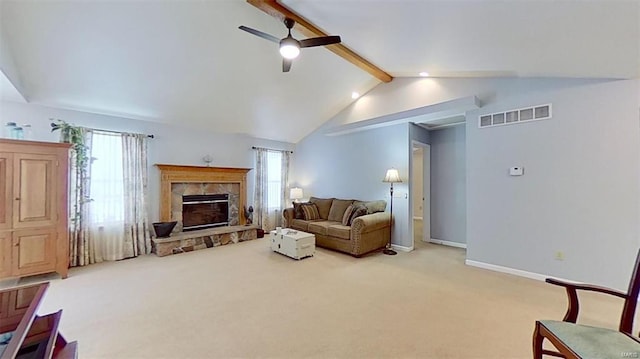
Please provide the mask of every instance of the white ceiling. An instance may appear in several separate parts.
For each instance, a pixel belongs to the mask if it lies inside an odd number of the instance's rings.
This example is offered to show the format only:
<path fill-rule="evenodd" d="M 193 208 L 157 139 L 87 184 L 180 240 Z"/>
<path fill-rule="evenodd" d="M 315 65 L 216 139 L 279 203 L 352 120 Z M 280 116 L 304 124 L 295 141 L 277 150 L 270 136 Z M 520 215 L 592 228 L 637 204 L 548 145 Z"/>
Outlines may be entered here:
<path fill-rule="evenodd" d="M 572 0 L 559 1 L 533 0 L 490 1 L 482 0 L 460 1 L 409 1 L 395 0 L 373 1 L 335 1 L 285 0 L 284 3 L 315 22 L 319 26 L 344 35 L 346 44 L 395 76 L 416 76 L 421 70 L 437 76 L 485 76 L 498 75 L 536 77 L 634 78 L 640 76 L 640 2 L 636 0 L 621 1 L 611 0 L 592 1 Z"/>
<path fill-rule="evenodd" d="M 366 92 L 379 82 L 368 74 L 325 49 L 304 49 L 289 73 L 282 73 L 277 45 L 236 29 L 243 24 L 283 38 L 286 33 L 284 26 L 269 16 L 241 0 L 189 1 L 85 1 L 33 2 L 0 0 L 1 29 L 18 71 L 24 94 L 32 103 L 208 129 L 218 132 L 245 133 L 253 136 L 296 143 L 351 102 L 351 91 Z M 342 36 L 343 43 L 394 76 L 416 76 L 421 70 L 437 76 L 513 76 L 635 78 L 640 77 L 640 3 L 636 1 L 397 1 L 348 1 L 286 0 L 282 2 L 328 32 Z"/>

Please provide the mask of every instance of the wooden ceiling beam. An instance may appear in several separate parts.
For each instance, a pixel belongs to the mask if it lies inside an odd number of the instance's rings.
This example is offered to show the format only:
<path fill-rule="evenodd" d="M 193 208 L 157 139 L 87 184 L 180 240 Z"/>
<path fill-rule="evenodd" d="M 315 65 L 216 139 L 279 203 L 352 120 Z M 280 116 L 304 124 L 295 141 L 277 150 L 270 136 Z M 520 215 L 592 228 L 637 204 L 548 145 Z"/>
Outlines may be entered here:
<path fill-rule="evenodd" d="M 307 20 L 280 3 L 276 0 L 247 0 L 247 2 L 275 18 L 283 22 L 285 18 L 291 18 L 296 22 L 295 29 L 299 31 L 307 37 L 329 36 L 330 35 Z M 341 43 L 325 46 L 329 50 L 360 68 L 383 82 L 391 82 L 394 78 L 384 71 Z"/>

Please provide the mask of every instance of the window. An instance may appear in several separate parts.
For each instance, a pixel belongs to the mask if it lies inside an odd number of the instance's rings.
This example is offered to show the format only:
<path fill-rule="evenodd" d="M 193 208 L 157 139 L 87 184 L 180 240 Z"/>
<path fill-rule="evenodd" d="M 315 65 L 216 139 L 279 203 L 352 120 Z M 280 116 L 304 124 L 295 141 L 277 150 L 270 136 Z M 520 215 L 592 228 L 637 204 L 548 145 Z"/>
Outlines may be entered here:
<path fill-rule="evenodd" d="M 281 212 L 286 203 L 283 202 L 286 197 L 285 189 L 288 187 L 288 174 L 290 155 L 289 151 L 272 150 L 264 148 L 254 148 L 257 150 L 256 155 L 256 180 L 255 203 L 257 209 L 256 213 L 257 217 L 255 222 L 266 231 L 272 230 L 279 225 L 282 219 Z"/>
<path fill-rule="evenodd" d="M 97 225 L 103 226 L 111 223 L 121 223 L 124 219 L 123 165 L 122 138 L 120 134 L 94 131 L 91 138 L 91 156 L 92 161 L 90 167 L 90 196 L 91 200 L 90 207 L 91 222 Z"/>
<path fill-rule="evenodd" d="M 280 152 L 269 151 L 267 155 L 267 207 L 270 209 L 279 209 L 281 206 L 281 199 L 283 191 L 282 184 L 282 153 Z"/>

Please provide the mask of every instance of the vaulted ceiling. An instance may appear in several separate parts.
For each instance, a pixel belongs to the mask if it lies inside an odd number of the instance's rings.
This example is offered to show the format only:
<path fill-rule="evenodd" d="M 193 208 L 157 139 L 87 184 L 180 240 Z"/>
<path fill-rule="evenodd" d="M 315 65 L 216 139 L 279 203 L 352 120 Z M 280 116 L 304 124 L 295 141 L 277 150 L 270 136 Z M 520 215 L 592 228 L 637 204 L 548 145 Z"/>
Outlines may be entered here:
<path fill-rule="evenodd" d="M 277 45 L 236 29 L 241 24 L 280 37 L 287 35 L 284 26 L 274 18 L 241 0 L 182 1 L 2 1 L 0 5 L 0 28 L 3 42 L 0 67 L 30 103 L 167 123 L 291 142 L 297 142 L 350 103 L 352 90 L 363 94 L 381 82 L 374 77 L 324 48 L 304 49 L 289 73 L 282 73 Z M 640 1 L 409 1 L 395 0 L 373 1 L 351 1 L 283 0 L 283 4 L 331 34 L 340 35 L 344 44 L 393 76 L 416 76 L 426 70 L 431 76 L 456 77 L 534 76 L 541 77 L 640 78 Z M 12 60 L 15 71 L 5 69 L 7 57 Z M 11 95 L 3 91 L 2 97 L 9 100 Z"/>

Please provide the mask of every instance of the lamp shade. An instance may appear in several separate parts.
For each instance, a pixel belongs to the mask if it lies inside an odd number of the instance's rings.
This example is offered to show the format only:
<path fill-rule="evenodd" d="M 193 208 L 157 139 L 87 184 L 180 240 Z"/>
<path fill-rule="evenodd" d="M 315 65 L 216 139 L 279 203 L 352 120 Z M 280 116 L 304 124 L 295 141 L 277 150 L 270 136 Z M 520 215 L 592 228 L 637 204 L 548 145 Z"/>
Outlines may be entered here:
<path fill-rule="evenodd" d="M 290 189 L 290 197 L 292 200 L 301 199 L 303 198 L 303 192 L 302 188 L 295 187 Z"/>
<path fill-rule="evenodd" d="M 383 182 L 388 182 L 393 183 L 402 182 L 399 176 L 397 169 L 393 168 L 387 170 L 385 177 L 383 180 Z"/>

